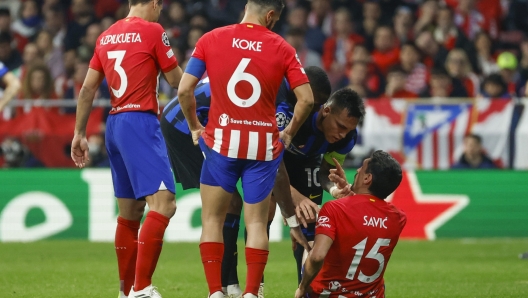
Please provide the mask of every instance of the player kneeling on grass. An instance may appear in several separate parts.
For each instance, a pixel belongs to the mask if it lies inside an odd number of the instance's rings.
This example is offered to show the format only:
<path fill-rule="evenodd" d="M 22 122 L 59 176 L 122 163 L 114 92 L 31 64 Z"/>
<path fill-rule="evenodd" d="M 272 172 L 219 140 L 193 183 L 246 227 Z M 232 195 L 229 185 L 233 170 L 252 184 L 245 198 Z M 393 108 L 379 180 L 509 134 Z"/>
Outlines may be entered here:
<path fill-rule="evenodd" d="M 380 150 L 374 152 L 371 157 L 366 159 L 357 171 L 352 185 L 348 184 L 343 169 L 336 162 L 337 168 L 331 170 L 329 177 L 346 196 L 337 200 L 328 202 L 322 208 L 318 216 L 314 246 L 306 260 L 301 282 L 295 294 L 296 298 L 307 297 L 311 298 L 318 297 L 375 297 L 380 298 L 385 297 L 385 289 L 383 275 L 391 255 L 398 241 L 400 234 L 406 223 L 406 215 L 384 199 L 399 186 L 402 179 L 402 170 L 398 162 L 387 153 Z"/>

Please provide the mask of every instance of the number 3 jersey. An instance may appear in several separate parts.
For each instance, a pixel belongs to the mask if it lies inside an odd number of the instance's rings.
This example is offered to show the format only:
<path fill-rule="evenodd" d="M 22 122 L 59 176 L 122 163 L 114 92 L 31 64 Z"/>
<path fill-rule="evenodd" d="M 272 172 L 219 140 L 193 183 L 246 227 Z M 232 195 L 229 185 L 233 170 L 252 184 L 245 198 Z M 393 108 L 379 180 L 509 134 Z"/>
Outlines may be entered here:
<path fill-rule="evenodd" d="M 375 297 L 380 298 L 384 297 L 384 284 L 383 275 L 394 248 L 406 223 L 406 215 L 392 204 L 371 195 L 356 195 L 328 202 L 324 205 L 319 214 L 316 229 L 316 235 L 322 234 L 331 238 L 333 243 L 326 256 L 321 270 L 311 285 L 317 295 L 314 297 Z"/>
<path fill-rule="evenodd" d="M 295 50 L 278 35 L 262 26 L 244 23 L 219 28 L 207 33 L 198 41 L 192 56 L 204 62 L 210 80 L 211 94 L 211 104 L 208 121 L 203 138 L 208 147 L 225 156 L 232 158 L 266 161 L 272 160 L 278 157 L 283 147 L 279 140 L 279 133 L 275 119 L 275 99 L 283 78 L 287 79 L 292 89 L 309 82 L 296 56 Z"/>
<path fill-rule="evenodd" d="M 129 111 L 144 111 L 159 114 L 158 87 L 160 70 L 164 72 L 168 72 L 177 67 L 177 62 L 164 29 L 157 23 L 149 22 L 137 17 L 130 17 L 118 21 L 98 37 L 93 57 L 90 62 L 90 68 L 100 72 L 104 73 L 108 82 L 112 105 L 111 114 Z"/>

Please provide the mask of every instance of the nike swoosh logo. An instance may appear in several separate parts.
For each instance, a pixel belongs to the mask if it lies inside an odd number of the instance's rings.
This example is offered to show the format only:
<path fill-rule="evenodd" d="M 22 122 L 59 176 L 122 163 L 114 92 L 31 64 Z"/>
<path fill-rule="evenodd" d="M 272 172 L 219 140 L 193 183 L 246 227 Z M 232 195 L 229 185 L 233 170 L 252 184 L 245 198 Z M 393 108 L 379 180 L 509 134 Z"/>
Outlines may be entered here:
<path fill-rule="evenodd" d="M 311 193 L 309 196 L 309 199 L 313 200 L 314 199 L 320 196 L 321 196 L 321 194 L 313 196 Z"/>

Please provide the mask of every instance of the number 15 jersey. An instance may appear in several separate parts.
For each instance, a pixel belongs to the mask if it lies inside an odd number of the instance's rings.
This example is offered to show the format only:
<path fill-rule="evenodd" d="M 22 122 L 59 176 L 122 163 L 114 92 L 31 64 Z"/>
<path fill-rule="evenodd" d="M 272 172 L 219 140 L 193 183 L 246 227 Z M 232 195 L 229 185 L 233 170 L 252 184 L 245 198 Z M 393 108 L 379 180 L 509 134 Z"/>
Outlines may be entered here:
<path fill-rule="evenodd" d="M 275 100 L 283 78 L 287 79 L 292 89 L 309 82 L 296 55 L 294 49 L 279 36 L 266 28 L 255 24 L 244 23 L 218 28 L 206 34 L 198 41 L 192 56 L 204 62 L 210 80 L 211 94 L 211 104 L 208 122 L 203 137 L 207 146 L 224 156 L 232 158 L 267 161 L 277 158 L 283 149 L 275 119 Z"/>
<path fill-rule="evenodd" d="M 129 17 L 118 21 L 99 36 L 92 60 L 90 62 L 90 68 L 104 73 L 108 82 L 112 106 L 110 114 L 129 111 L 144 111 L 159 114 L 158 87 L 160 70 L 164 72 L 168 72 L 177 67 L 177 62 L 169 42 L 167 35 L 160 24 L 148 21 L 135 17 Z"/>

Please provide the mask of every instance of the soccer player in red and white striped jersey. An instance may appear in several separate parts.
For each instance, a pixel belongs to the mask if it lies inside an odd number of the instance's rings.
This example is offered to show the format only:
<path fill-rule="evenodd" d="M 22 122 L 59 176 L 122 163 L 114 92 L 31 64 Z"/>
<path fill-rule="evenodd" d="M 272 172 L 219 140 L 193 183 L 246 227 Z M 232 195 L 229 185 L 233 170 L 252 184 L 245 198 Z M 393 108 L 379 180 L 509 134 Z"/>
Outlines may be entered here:
<path fill-rule="evenodd" d="M 290 141 L 307 117 L 313 105 L 313 96 L 305 73 L 292 47 L 270 30 L 278 20 L 284 5 L 283 0 L 248 0 L 242 23 L 216 29 L 206 34 L 198 41 L 178 89 L 178 97 L 195 143 L 199 143 L 205 158 L 201 175 L 202 219 L 203 225 L 200 250 L 211 297 L 223 297 L 221 281 L 221 262 L 224 250 L 222 228 L 232 194 L 240 177 L 244 193 L 245 224 L 247 228 L 246 257 L 248 272 L 244 297 L 256 297 L 268 255 L 268 243 L 266 232 L 269 200 L 284 147 L 289 145 Z M 297 96 L 297 105 L 290 125 L 281 133 L 281 142 L 275 118 L 275 99 L 284 76 Z M 208 121 L 205 130 L 197 119 L 194 89 L 206 69 L 209 77 L 211 89 L 211 104 Z"/>

